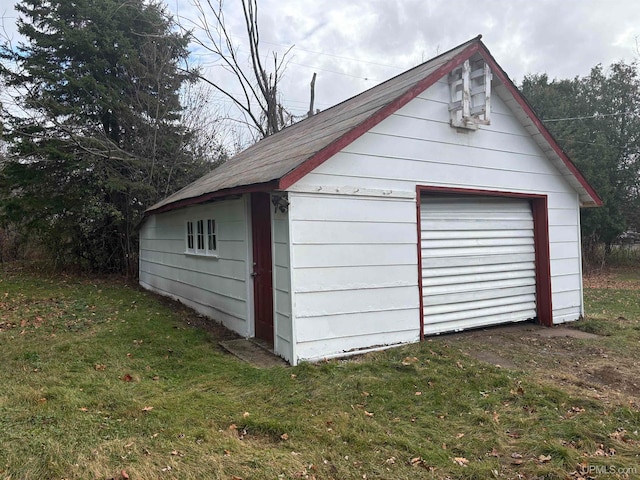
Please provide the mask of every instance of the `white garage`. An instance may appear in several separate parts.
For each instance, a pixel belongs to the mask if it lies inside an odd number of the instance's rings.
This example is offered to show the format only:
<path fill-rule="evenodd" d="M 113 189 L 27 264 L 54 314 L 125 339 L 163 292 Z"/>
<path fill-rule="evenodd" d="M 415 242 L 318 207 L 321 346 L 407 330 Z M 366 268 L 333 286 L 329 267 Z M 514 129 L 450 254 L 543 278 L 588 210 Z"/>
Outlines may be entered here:
<path fill-rule="evenodd" d="M 547 326 L 575 320 L 583 316 L 580 228 L 580 208 L 601 205 L 599 197 L 568 158 L 478 37 L 379 85 L 255 144 L 197 181 L 148 209 L 140 234 L 140 284 L 147 288 L 177 299 L 248 338 L 256 338 L 292 364 L 364 352 L 417 341 L 428 335 L 512 322 L 533 321 Z"/>

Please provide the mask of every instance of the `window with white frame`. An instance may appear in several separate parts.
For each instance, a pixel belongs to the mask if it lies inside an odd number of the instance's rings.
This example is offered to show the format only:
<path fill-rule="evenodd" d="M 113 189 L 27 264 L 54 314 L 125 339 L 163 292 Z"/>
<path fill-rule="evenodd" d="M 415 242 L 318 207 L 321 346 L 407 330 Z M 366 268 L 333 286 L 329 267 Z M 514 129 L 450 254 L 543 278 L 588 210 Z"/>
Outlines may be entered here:
<path fill-rule="evenodd" d="M 198 255 L 202 255 L 217 256 L 217 238 L 216 223 L 214 219 L 198 219 L 196 220 L 190 220 L 186 222 L 186 253 Z"/>

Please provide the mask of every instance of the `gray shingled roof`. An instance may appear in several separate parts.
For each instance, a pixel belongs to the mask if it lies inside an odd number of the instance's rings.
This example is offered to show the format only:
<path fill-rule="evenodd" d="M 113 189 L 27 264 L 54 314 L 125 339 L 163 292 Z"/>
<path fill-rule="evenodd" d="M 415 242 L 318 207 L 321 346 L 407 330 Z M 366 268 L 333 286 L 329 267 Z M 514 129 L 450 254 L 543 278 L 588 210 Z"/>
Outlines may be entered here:
<path fill-rule="evenodd" d="M 395 100 L 437 69 L 448 62 L 475 41 L 480 41 L 478 37 L 341 103 L 284 129 L 276 134 L 261 140 L 194 182 L 149 208 L 150 212 L 169 204 L 223 190 L 278 180 L 339 138 L 375 114 L 385 106 Z"/>
<path fill-rule="evenodd" d="M 419 93 L 419 89 L 428 86 L 424 81 L 435 81 L 455 66 L 448 64 L 480 49 L 490 56 L 479 36 L 445 53 L 376 86 L 335 106 L 286 128 L 271 136 L 261 140 L 194 182 L 149 208 L 147 214 L 197 203 L 218 195 L 256 189 L 276 190 L 281 179 L 310 160 L 309 165 L 321 155 L 337 144 L 344 146 L 345 140 L 351 141 L 364 131 L 364 127 L 371 128 L 371 120 L 378 121 L 391 113 L 390 108 L 398 108 Z M 534 126 L 538 139 L 553 162 L 578 190 L 585 205 L 596 205 L 602 202 L 538 119 Z M 537 118 L 526 101 L 498 65 L 494 63 L 503 82 L 509 83 L 509 93 L 518 97 L 516 107 L 523 118 Z"/>

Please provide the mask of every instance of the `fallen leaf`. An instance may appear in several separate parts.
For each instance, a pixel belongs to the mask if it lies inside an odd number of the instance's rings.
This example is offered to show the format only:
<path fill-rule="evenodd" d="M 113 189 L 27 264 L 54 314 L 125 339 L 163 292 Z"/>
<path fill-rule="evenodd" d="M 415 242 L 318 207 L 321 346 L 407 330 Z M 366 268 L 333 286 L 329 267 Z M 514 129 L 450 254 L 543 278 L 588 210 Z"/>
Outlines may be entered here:
<path fill-rule="evenodd" d="M 241 477 L 235 476 L 237 475 L 232 475 L 231 480 L 243 480 L 243 478 Z"/>
<path fill-rule="evenodd" d="M 493 419 L 495 423 L 499 423 L 499 419 L 500 415 L 496 412 L 494 411 L 492 415 Z"/>
<path fill-rule="evenodd" d="M 500 456 L 499 452 L 497 451 L 495 447 L 493 447 L 491 452 L 488 453 L 488 455 L 492 457 L 496 457 L 496 458 Z"/>
<path fill-rule="evenodd" d="M 456 436 L 457 439 L 459 439 L 465 436 L 465 433 L 458 433 Z"/>
<path fill-rule="evenodd" d="M 283 441 L 287 441 L 289 438 L 289 437 L 287 433 L 283 433 L 280 437 Z"/>
<path fill-rule="evenodd" d="M 511 456 L 511 458 L 520 459 L 524 457 L 521 454 L 517 453 L 512 453 Z"/>
<path fill-rule="evenodd" d="M 144 412 L 147 412 L 153 410 L 154 407 L 150 406 L 146 406 L 142 408 L 143 413 Z"/>
<path fill-rule="evenodd" d="M 235 424 L 231 424 L 228 428 L 228 430 L 234 431 L 237 430 L 237 425 Z"/>
<path fill-rule="evenodd" d="M 133 378 L 130 374 L 125 374 L 121 379 L 122 381 L 126 382 L 130 382 L 134 379 Z"/>
<path fill-rule="evenodd" d="M 365 415 L 369 417 L 373 417 L 374 415 L 374 413 L 369 412 L 365 410 L 364 413 Z"/>
<path fill-rule="evenodd" d="M 230 456 L 231 454 L 231 452 L 230 451 L 225 449 L 223 452 L 224 456 Z"/>
<path fill-rule="evenodd" d="M 106 368 L 107 367 L 103 364 L 96 364 L 94 368 L 95 368 L 96 371 L 104 371 Z"/>
<path fill-rule="evenodd" d="M 469 461 L 469 460 L 463 457 L 457 457 L 453 458 L 453 460 L 455 463 L 461 466 L 465 467 L 468 465 Z"/>
<path fill-rule="evenodd" d="M 550 455 L 544 456 L 546 455 L 541 455 L 538 457 L 538 461 L 541 463 L 545 463 L 551 461 L 552 457 Z"/>
<path fill-rule="evenodd" d="M 250 415 L 250 413 L 245 411 L 243 414 L 243 418 L 248 418 Z"/>
<path fill-rule="evenodd" d="M 297 375 L 295 374 L 291 374 L 290 378 L 293 379 L 297 378 Z"/>
<path fill-rule="evenodd" d="M 82 407 L 78 410 L 85 412 L 89 411 L 88 410 L 88 408 L 84 407 Z"/>
<path fill-rule="evenodd" d="M 609 435 L 610 438 L 621 441 L 627 441 L 624 437 L 626 433 L 627 433 L 625 429 L 619 429 L 614 432 L 610 434 Z"/>
<path fill-rule="evenodd" d="M 422 392 L 418 391 L 419 392 L 415 392 L 415 396 L 419 396 L 422 395 Z"/>
<path fill-rule="evenodd" d="M 388 465 L 392 465 L 396 463 L 396 459 L 395 457 L 391 457 L 386 460 L 385 461 L 384 463 Z"/>
<path fill-rule="evenodd" d="M 416 357 L 407 357 L 402 361 L 402 365 L 404 366 L 408 366 L 419 361 L 420 360 Z"/>
<path fill-rule="evenodd" d="M 124 480 L 128 480 L 130 478 L 129 476 L 125 470 L 121 470 L 121 478 Z"/>

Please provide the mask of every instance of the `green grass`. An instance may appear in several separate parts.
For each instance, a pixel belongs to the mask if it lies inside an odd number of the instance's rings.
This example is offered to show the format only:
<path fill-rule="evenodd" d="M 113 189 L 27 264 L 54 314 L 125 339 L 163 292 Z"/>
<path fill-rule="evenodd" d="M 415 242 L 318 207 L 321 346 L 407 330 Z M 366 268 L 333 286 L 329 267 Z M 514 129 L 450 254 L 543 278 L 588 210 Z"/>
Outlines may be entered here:
<path fill-rule="evenodd" d="M 472 360 L 447 342 L 427 342 L 351 359 L 288 368 L 256 369 L 220 351 L 215 337 L 187 325 L 194 313 L 117 280 L 4 272 L 0 276 L 0 406 L 0 479 L 119 478 L 123 469 L 131 479 L 173 478 L 188 479 L 276 479 L 281 478 L 352 479 L 461 479 L 522 478 L 566 479 L 578 465 L 638 466 L 640 414 L 633 406 L 603 404 L 595 400 L 573 397 L 559 387 L 540 385 L 525 373 L 504 370 Z M 620 316 L 638 321 L 640 313 L 619 294 L 600 298 L 596 292 L 589 302 L 607 312 L 593 322 Z M 598 454 L 615 449 L 614 458 Z"/>
<path fill-rule="evenodd" d="M 603 344 L 635 358 L 639 347 L 640 337 L 640 289 L 638 285 L 640 281 L 640 269 L 632 269 L 626 268 L 611 272 L 611 276 L 616 286 L 621 288 L 591 288 L 585 290 L 585 309 L 587 313 L 587 318 L 575 324 L 575 327 L 587 332 L 605 336 Z M 624 288 L 626 282 L 630 288 Z"/>

